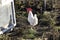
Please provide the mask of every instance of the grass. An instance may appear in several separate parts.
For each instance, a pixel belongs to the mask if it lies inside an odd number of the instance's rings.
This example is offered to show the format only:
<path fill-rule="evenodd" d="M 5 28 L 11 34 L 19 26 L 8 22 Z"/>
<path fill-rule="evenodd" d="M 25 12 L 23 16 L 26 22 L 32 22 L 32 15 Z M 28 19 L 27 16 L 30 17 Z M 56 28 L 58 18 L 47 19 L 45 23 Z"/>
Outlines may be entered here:
<path fill-rule="evenodd" d="M 60 26 L 55 26 L 56 29 L 60 29 Z"/>
<path fill-rule="evenodd" d="M 17 24 L 16 27 L 14 29 L 14 30 L 6 34 L 0 35 L 0 40 L 30 40 L 31 39 L 31 40 L 44 40 L 41 37 L 45 31 L 45 29 L 47 29 L 47 27 L 50 27 L 53 26 L 52 28 L 55 28 L 55 30 L 60 29 L 60 26 L 58 27 L 58 26 L 54 26 L 56 22 L 56 20 L 55 19 L 53 19 L 55 17 L 56 18 L 57 15 L 59 15 L 58 12 L 55 13 L 55 12 L 53 12 L 51 13 L 51 11 L 45 11 L 43 14 L 41 14 L 39 12 L 37 12 L 37 16 L 38 16 L 39 22 L 38 25 L 33 28 L 36 28 L 36 30 L 31 30 L 29 26 L 31 25 L 28 23 L 27 18 L 28 17 L 28 13 L 26 11 L 20 11 L 20 6 L 19 6 L 20 4 L 18 4 L 18 1 L 17 4 L 14 5 L 16 6 L 16 21 L 17 21 Z M 35 35 L 36 33 L 37 32 L 37 34 L 40 34 L 39 32 L 41 32 L 42 34 L 41 34 L 41 36 L 38 35 L 38 36 Z M 39 30 L 39 32 L 37 31 L 39 29 L 42 29 L 41 31 Z M 50 29 L 49 30 L 55 31 L 54 30 Z M 47 24 L 47 26 L 44 25 Z M 43 30 L 43 33 L 42 33 L 42 30 Z M 43 25 L 43 27 L 41 25 Z M 52 35 L 54 35 L 53 33 Z M 46 30 L 46 31 L 48 31 Z M 19 7 L 19 8 L 18 7 Z M 49 34 L 50 35 L 50 34 Z"/>

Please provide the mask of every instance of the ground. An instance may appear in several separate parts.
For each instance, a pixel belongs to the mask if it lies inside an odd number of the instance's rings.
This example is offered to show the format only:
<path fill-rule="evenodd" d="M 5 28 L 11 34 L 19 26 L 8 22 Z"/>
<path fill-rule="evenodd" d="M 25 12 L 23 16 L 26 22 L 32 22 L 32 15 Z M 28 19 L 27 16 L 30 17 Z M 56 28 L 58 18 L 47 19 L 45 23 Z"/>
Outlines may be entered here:
<path fill-rule="evenodd" d="M 16 25 L 15 28 L 13 29 L 13 31 L 6 33 L 0 36 L 0 39 L 2 40 L 5 39 L 5 40 L 25 40 L 26 39 L 26 40 L 30 40 L 31 39 L 31 40 L 37 40 L 38 39 L 38 40 L 41 40 L 42 39 L 43 40 L 45 38 L 47 39 L 48 38 L 48 40 L 55 40 L 56 39 L 56 40 L 59 40 L 60 37 L 60 31 L 59 30 L 60 30 L 60 25 L 59 24 L 60 24 L 60 21 L 59 20 L 60 20 L 60 12 L 59 11 L 60 9 L 55 9 L 53 8 L 52 10 L 50 10 L 47 8 L 48 10 L 42 10 L 42 12 L 39 12 L 39 11 L 35 11 L 38 16 L 37 16 L 38 17 L 39 23 L 38 23 L 39 24 L 33 27 L 29 23 L 27 19 L 28 18 L 28 13 L 26 12 L 26 10 L 23 10 L 25 6 L 24 6 L 25 4 L 23 4 L 22 5 L 18 1 L 15 1 L 15 9 L 16 9 L 16 22 L 18 23 Z M 48 7 L 49 6 L 50 9 L 50 5 L 47 6 Z M 40 7 L 43 5 L 40 5 Z M 32 27 L 32 30 L 31 27 Z M 59 34 L 57 35 L 57 34 Z M 39 8 L 39 7 L 38 7 Z M 41 11 L 41 10 L 40 10 Z M 48 10 L 49 10 L 49 11 Z M 47 36 L 48 35 L 48 36 Z"/>

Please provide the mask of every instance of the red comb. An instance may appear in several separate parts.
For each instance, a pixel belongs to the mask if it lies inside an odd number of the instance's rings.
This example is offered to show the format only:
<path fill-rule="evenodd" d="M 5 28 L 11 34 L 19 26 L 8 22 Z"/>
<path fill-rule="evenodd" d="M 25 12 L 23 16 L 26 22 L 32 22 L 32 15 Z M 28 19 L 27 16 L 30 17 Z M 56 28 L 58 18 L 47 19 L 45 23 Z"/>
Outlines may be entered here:
<path fill-rule="evenodd" d="M 27 8 L 27 12 L 32 11 L 32 8 Z"/>

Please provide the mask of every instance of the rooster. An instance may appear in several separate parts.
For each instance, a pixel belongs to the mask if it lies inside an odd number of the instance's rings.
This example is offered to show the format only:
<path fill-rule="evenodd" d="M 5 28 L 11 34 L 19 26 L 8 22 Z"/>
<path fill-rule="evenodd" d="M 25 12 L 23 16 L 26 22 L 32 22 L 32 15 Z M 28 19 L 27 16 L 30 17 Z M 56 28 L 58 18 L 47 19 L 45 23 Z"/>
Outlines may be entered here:
<path fill-rule="evenodd" d="M 33 15 L 32 10 L 31 8 L 27 8 L 28 16 L 28 21 L 32 27 L 33 26 L 34 26 L 38 24 L 38 19 L 36 14 Z"/>

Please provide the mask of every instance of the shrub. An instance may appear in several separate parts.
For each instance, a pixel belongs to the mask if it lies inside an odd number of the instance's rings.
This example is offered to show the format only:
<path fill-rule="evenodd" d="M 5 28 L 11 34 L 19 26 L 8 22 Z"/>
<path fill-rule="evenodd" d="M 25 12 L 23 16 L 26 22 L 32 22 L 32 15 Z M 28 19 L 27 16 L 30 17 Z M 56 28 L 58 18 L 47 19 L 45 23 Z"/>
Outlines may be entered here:
<path fill-rule="evenodd" d="M 33 29 L 26 29 L 28 30 L 24 30 L 23 33 L 23 37 L 26 38 L 30 39 L 31 38 L 35 38 L 36 36 L 35 37 L 36 31 Z"/>

